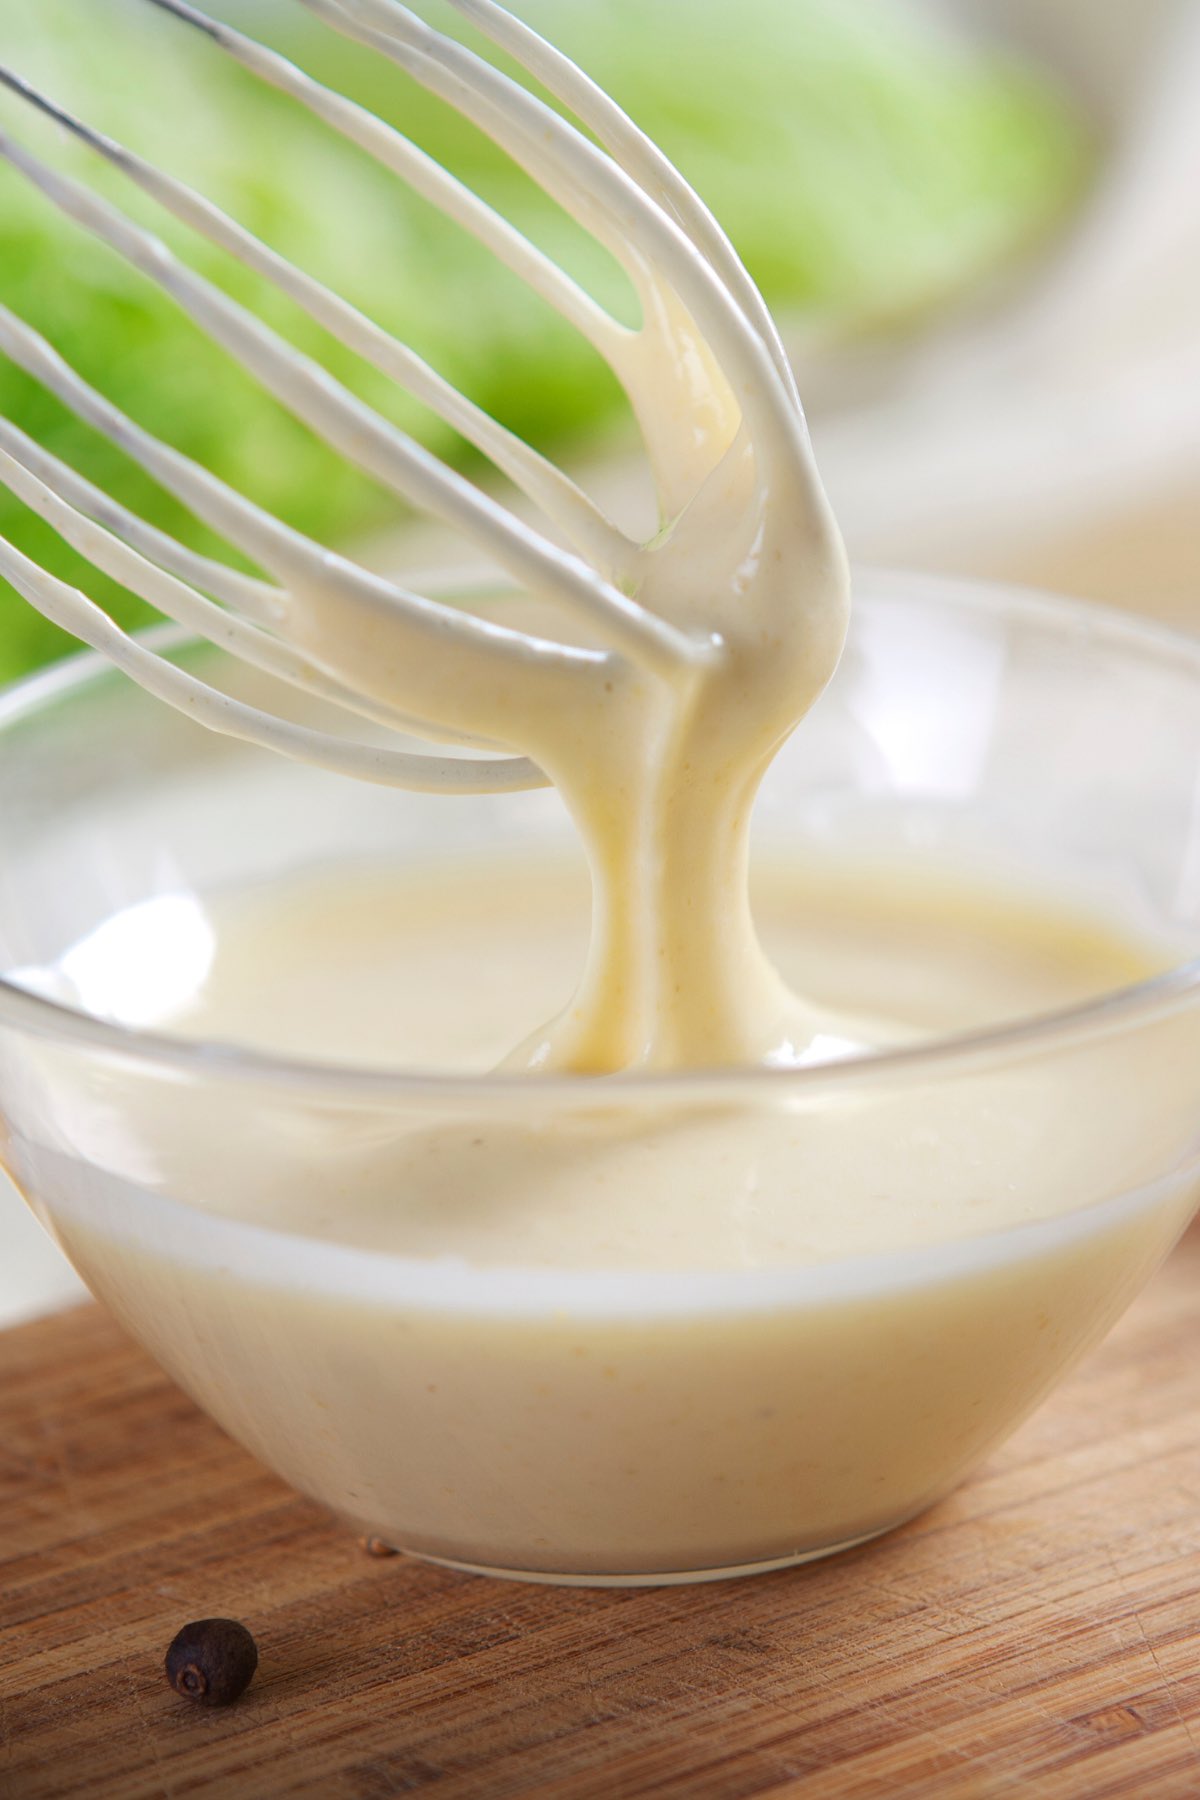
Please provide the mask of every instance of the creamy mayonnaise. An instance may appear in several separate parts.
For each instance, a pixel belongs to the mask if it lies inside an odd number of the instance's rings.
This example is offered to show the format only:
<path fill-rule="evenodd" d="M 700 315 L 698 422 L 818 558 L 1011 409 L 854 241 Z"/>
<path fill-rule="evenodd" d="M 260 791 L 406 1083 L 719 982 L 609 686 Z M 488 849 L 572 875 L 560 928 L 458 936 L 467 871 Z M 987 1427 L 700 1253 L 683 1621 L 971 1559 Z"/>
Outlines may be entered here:
<path fill-rule="evenodd" d="M 419 1552 L 502 1569 L 604 1578 L 725 1571 L 811 1554 L 890 1526 L 940 1495 L 1115 1317 L 1177 1232 L 1195 1200 L 1186 1180 L 1159 1181 L 1160 1143 L 1186 1104 L 1188 1043 L 1169 1034 L 1155 1045 L 1154 1081 L 1133 1100 L 1125 1044 L 837 1090 L 626 1096 L 580 1081 L 580 1107 L 510 1093 L 496 1101 L 271 1095 L 210 1070 L 202 1084 L 50 1060 L 62 1135 L 73 1155 L 42 1172 L 39 1195 L 74 1262 L 188 1391 L 273 1467 L 359 1525 Z M 64 961 L 60 997 L 100 996 L 186 1038 L 237 1043 L 325 1064 L 479 1074 L 569 997 L 587 939 L 587 882 L 576 864 L 492 857 L 369 877 L 343 869 L 213 898 L 202 913 L 211 955 L 148 1019 L 144 946 L 194 941 L 197 921 L 171 900 L 139 909 L 135 931 L 102 930 Z M 817 868 L 811 862 L 765 865 L 755 882 L 755 912 L 774 963 L 832 1017 L 874 1010 L 891 1043 L 909 1043 L 1082 1001 L 1148 975 L 1168 954 L 1076 912 L 885 864 Z"/>
<path fill-rule="evenodd" d="M 136 1135 L 178 1196 L 229 1216 L 372 1251 L 554 1269 L 677 1270 L 795 1267 L 852 1256 L 908 1250 L 1048 1216 L 1065 1206 L 1055 1139 L 1071 1149 L 1073 1187 L 1086 1196 L 1112 1182 L 1114 1139 L 1096 1133 L 1094 1168 L 1066 1126 L 1076 1074 L 1049 1074 L 1036 1060 L 1001 1083 L 951 1081 L 915 1097 L 903 1085 L 858 1106 L 860 1126 L 847 1131 L 842 1109 L 792 1105 L 675 1107 L 669 1099 L 546 1122 L 515 1097 L 506 1117 L 484 1118 L 466 1103 L 449 1122 L 387 1133 L 342 1126 L 336 1189 L 273 1141 L 260 1149 L 256 1127 L 156 1092 Z M 586 944 L 587 903 L 577 867 L 550 859 L 511 865 L 493 857 L 403 875 L 296 878 L 246 895 L 215 896 L 206 913 L 214 955 L 193 997 L 153 1021 L 186 1038 L 256 1047 L 302 1061 L 482 1074 L 571 988 Z M 1164 950 L 1067 910 L 982 892 L 968 881 L 917 882 L 885 867 L 804 869 L 777 862 L 758 871 L 755 906 L 778 964 L 820 997 L 813 1009 L 838 1018 L 877 1009 L 870 1028 L 891 1047 L 1046 1011 L 1128 985 L 1163 965 Z M 1128 1073 L 1116 1057 L 1103 1066 L 1115 1098 Z M 110 996 L 120 997 L 120 962 L 108 951 Z M 1132 1142 L 1126 1185 L 1134 1186 L 1141 1148 Z M 1174 1105 L 1177 1083 L 1162 1077 L 1162 1106 Z"/>

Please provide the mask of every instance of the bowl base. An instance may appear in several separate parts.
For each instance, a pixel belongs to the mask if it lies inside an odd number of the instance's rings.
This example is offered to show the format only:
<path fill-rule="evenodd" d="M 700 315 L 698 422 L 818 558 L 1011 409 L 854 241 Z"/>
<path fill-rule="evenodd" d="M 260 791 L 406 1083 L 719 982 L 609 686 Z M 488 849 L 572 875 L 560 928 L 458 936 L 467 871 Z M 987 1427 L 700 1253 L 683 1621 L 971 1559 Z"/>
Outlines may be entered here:
<path fill-rule="evenodd" d="M 437 1566 L 495 1579 L 547 1585 L 601 1588 L 634 1588 L 685 1585 L 736 1579 L 790 1568 L 843 1553 L 884 1535 L 906 1521 L 897 1520 L 875 1530 L 824 1546 L 757 1561 L 705 1568 L 631 1573 L 579 1573 L 499 1567 L 395 1547 L 399 1553 Z"/>

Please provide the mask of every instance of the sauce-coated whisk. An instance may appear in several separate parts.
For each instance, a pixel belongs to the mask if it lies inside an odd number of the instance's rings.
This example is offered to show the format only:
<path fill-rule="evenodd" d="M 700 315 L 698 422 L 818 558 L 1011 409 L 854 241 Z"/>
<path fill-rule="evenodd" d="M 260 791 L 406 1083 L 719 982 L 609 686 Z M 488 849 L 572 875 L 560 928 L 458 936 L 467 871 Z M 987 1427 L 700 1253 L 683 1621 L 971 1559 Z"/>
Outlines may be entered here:
<path fill-rule="evenodd" d="M 719 663 L 733 619 L 753 617 L 754 562 L 764 534 L 736 547 L 736 566 L 708 570 L 714 596 L 725 587 L 741 613 L 675 605 L 661 569 L 689 553 L 688 510 L 734 458 L 772 469 L 772 504 L 801 519 L 808 547 L 823 545 L 836 587 L 841 550 L 813 467 L 797 392 L 769 312 L 713 217 L 662 154 L 574 64 L 492 0 L 449 0 L 456 10 L 575 115 L 578 126 L 480 55 L 429 26 L 396 0 L 299 0 L 311 13 L 394 62 L 481 127 L 615 256 L 634 286 L 643 314 L 637 329 L 621 324 L 519 231 L 402 134 L 269 49 L 180 0 L 150 0 L 369 153 L 487 247 L 589 340 L 624 384 L 640 426 L 665 525 L 649 546 L 633 542 L 561 471 L 470 401 L 414 352 L 195 192 L 65 111 L 12 72 L 0 71 L 4 85 L 70 130 L 168 212 L 286 294 L 329 332 L 450 424 L 525 495 L 540 519 L 532 526 L 381 416 L 114 206 L 0 133 L 0 154 L 58 208 L 144 273 L 317 435 L 409 503 L 449 525 L 520 588 L 551 602 L 599 648 L 527 633 L 380 576 L 290 528 L 136 424 L 75 373 L 30 325 L 0 305 L 0 349 L 258 566 L 263 580 L 191 551 L 112 500 L 7 421 L 0 420 L 0 480 L 92 564 L 172 619 L 270 675 L 372 722 L 472 750 L 469 756 L 419 754 L 318 730 L 220 693 L 124 632 L 96 604 L 0 539 L 0 574 L 46 615 L 109 658 L 141 685 L 211 728 L 365 778 L 431 791 L 500 791 L 541 784 L 542 772 L 527 756 L 476 753 L 512 747 L 512 718 L 493 703 L 506 677 L 593 690 L 627 667 L 666 674 Z M 356 620 L 389 631 L 386 672 L 359 648 Z M 696 410 L 709 407 L 706 432 L 696 432 Z"/>

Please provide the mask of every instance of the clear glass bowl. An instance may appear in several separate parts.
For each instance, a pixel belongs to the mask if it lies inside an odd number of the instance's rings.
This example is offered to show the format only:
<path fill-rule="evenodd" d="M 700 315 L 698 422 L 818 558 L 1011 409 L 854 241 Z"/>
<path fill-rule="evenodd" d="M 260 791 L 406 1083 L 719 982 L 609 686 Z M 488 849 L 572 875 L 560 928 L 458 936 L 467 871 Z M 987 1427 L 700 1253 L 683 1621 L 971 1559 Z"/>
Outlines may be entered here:
<path fill-rule="evenodd" d="M 27 990 L 27 976 L 0 982 L 0 1158 L 89 1285 L 189 1394 L 263 1461 L 352 1524 L 411 1552 L 493 1572 L 587 1582 L 697 1579 L 802 1561 L 887 1530 L 946 1494 L 1115 1320 L 1192 1216 L 1200 1180 L 1200 961 L 1200 742 L 1200 643 L 1066 601 L 911 577 L 862 577 L 850 642 L 835 683 L 769 774 L 756 821 L 763 842 L 935 858 L 1066 888 L 1181 947 L 1172 971 L 1064 1014 L 825 1067 L 584 1080 L 523 1077 L 451 1078 L 320 1066 L 161 1037 L 72 1010 Z M 219 1207 L 246 1144 L 285 1186 L 291 1171 L 345 1190 L 348 1144 L 379 1145 L 434 1126 L 500 1120 L 560 1140 L 617 1130 L 659 1148 L 721 1113 L 763 1127 L 785 1115 L 827 1157 L 878 1145 L 881 1181 L 911 1185 L 947 1120 L 985 1115 L 1005 1125 L 946 1208 L 940 1241 L 925 1247 L 792 1267 L 659 1270 L 472 1266 L 459 1257 L 401 1258 L 243 1222 Z M 11 691 L 0 703 L 0 968 L 45 968 L 115 915 L 165 896 L 200 919 L 214 891 L 344 860 L 543 847 L 569 829 L 553 794 L 450 801 L 350 785 L 204 734 L 85 656 Z M 985 1232 L 973 1226 L 972 1183 L 1011 1194 L 1011 1224 Z M 179 657 L 203 665 L 219 653 L 174 639 Z M 1030 1126 L 1029 1094 L 1054 1100 Z M 731 1197 L 751 1171 L 730 1167 Z"/>

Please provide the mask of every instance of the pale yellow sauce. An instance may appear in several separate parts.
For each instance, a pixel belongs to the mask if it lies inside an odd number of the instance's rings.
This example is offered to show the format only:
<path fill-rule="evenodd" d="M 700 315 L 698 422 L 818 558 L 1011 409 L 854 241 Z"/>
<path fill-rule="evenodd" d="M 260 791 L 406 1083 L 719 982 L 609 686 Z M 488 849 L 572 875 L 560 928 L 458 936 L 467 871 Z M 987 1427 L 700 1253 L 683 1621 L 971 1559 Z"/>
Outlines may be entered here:
<path fill-rule="evenodd" d="M 453 1121 L 381 1135 L 377 1123 L 339 1126 L 337 1184 L 306 1178 L 305 1162 L 259 1144 L 258 1126 L 154 1101 L 155 1116 L 139 1124 L 174 1192 L 236 1217 L 390 1253 L 562 1268 L 763 1268 L 915 1246 L 1051 1214 L 1089 1196 L 1113 1150 L 1107 1142 L 1093 1171 L 1073 1153 L 1072 1192 L 1063 1193 L 1053 1147 L 1070 1109 L 1075 1071 L 1049 1073 L 1037 1063 L 1002 1083 L 899 1090 L 859 1106 L 860 1123 L 847 1130 L 844 1112 L 767 1105 L 679 1108 L 667 1102 L 547 1122 L 515 1096 L 507 1117 L 482 1117 L 465 1103 Z M 485 1072 L 569 997 L 586 945 L 587 894 L 579 869 L 563 860 L 514 864 L 498 858 L 388 878 L 320 877 L 219 900 L 209 912 L 216 957 L 194 1002 L 160 1022 L 190 1037 L 257 1047 L 307 1061 L 465 1074 Z M 876 867 L 809 869 L 785 862 L 759 871 L 756 912 L 776 962 L 826 1017 L 857 1017 L 874 1008 L 873 1035 L 893 1047 L 1047 1011 L 1138 981 L 1164 958 L 1101 924 L 945 880 L 937 887 Z M 1014 1194 L 1004 1171 L 1021 1169 L 1026 1189 Z"/>
<path fill-rule="evenodd" d="M 1157 1042 L 1152 1091 L 1131 1107 L 1126 1047 L 831 1090 L 596 1100 L 605 1084 L 580 1081 L 581 1108 L 545 1108 L 531 1082 L 501 1102 L 272 1094 L 211 1074 L 201 1085 L 49 1062 L 62 1133 L 83 1161 L 78 1194 L 63 1187 L 49 1214 L 75 1262 L 186 1388 L 273 1467 L 356 1523 L 410 1549 L 491 1567 L 595 1578 L 733 1569 L 805 1554 L 882 1529 L 938 1497 L 1120 1311 L 1191 1210 L 1188 1183 L 1152 1184 L 1190 1093 L 1187 1034 Z M 569 995 L 586 945 L 587 885 L 578 865 L 490 860 L 365 877 L 347 870 L 215 898 L 206 910 L 213 958 L 201 985 L 157 1025 L 323 1063 L 481 1072 Z M 790 862 L 764 866 L 755 885 L 756 914 L 773 960 L 831 1016 L 877 1009 L 893 1042 L 911 1042 L 1089 1000 L 1161 967 L 1165 953 L 1095 919 L 920 871 Z M 136 956 L 117 957 L 118 932 L 69 960 L 79 984 L 144 999 Z"/>

